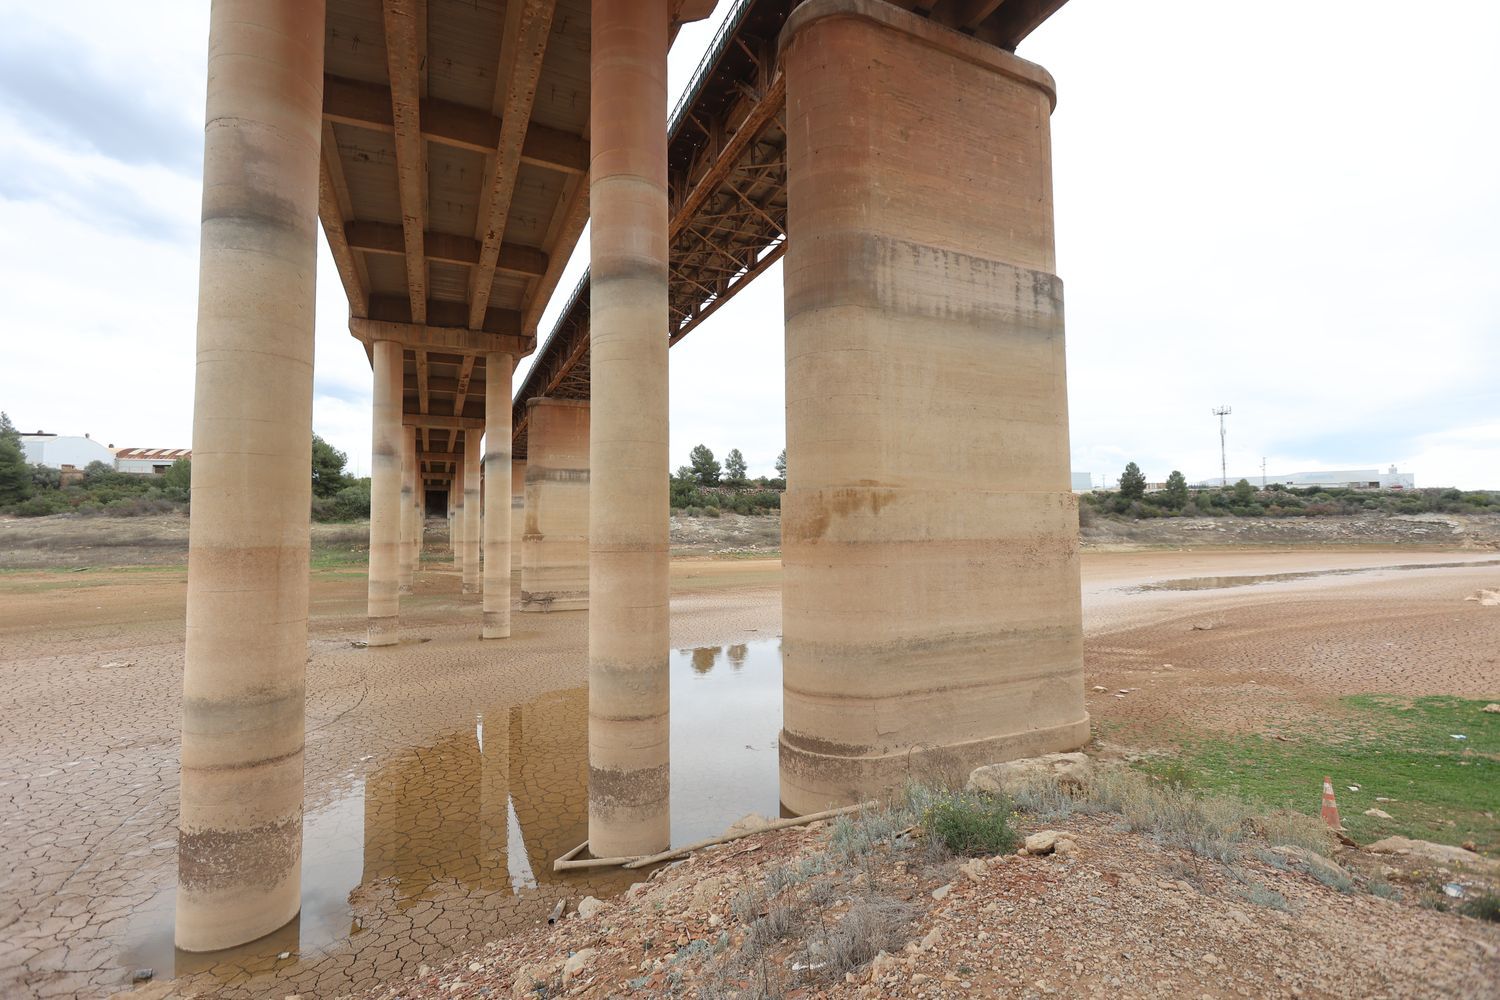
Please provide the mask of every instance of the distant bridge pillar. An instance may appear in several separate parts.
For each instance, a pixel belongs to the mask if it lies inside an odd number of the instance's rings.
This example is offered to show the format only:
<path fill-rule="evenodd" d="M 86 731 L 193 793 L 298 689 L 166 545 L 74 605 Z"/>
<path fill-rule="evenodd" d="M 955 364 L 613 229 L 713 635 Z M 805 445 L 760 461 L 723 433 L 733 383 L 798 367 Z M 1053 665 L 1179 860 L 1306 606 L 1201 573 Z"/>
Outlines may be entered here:
<path fill-rule="evenodd" d="M 492 352 L 485 355 L 486 379 L 486 422 L 483 459 L 485 486 L 484 491 L 483 556 L 483 615 L 482 638 L 502 638 L 510 636 L 511 532 L 512 503 L 511 486 L 512 464 L 511 385 L 515 359 L 508 353 Z"/>
<path fill-rule="evenodd" d="M 552 611 L 588 608 L 589 602 L 590 401 L 544 398 L 528 400 L 528 458 L 525 468 L 524 525 L 520 608 L 524 611 Z"/>
<path fill-rule="evenodd" d="M 591 398 L 595 414 L 591 434 L 592 487 L 589 540 L 590 849 L 596 856 L 641 854 L 665 849 L 669 843 L 668 368 L 668 220 L 665 118 L 669 13 L 667 0 L 593 0 L 591 30 Z"/>
<path fill-rule="evenodd" d="M 415 427 L 401 427 L 402 466 L 400 520 L 400 542 L 399 593 L 409 593 L 413 585 L 419 523 L 416 517 L 416 498 L 418 490 Z"/>
<path fill-rule="evenodd" d="M 399 641 L 399 599 L 403 505 L 402 489 L 403 479 L 404 429 L 402 425 L 402 393 L 403 349 L 400 343 L 390 340 L 377 340 L 372 343 L 374 382 L 372 414 L 371 508 L 368 568 L 368 625 L 367 642 L 370 647 L 394 645 Z"/>
<path fill-rule="evenodd" d="M 464 431 L 464 449 L 461 459 L 464 469 L 463 492 L 463 519 L 462 542 L 463 552 L 462 575 L 462 589 L 465 594 L 481 593 L 481 549 L 483 452 L 480 431 L 473 429 Z"/>
<path fill-rule="evenodd" d="M 290 922 L 300 907 L 314 317 L 324 38 L 323 0 L 217 0 L 210 19 L 193 445 L 194 453 L 182 721 L 176 945 L 190 952 L 217 950 L 254 940 Z"/>
<path fill-rule="evenodd" d="M 511 465 L 511 573 L 520 572 L 522 565 L 522 541 L 524 530 L 524 506 L 526 461 L 522 459 L 513 459 Z"/>
<path fill-rule="evenodd" d="M 875 0 L 811 0 L 793 12 L 780 39 L 787 84 L 789 235 L 785 264 L 788 493 L 784 503 L 784 728 L 779 742 L 783 804 L 800 814 L 866 798 L 914 777 L 956 778 L 977 764 L 1079 747 L 1090 734 L 1082 683 L 1077 515 L 1070 487 L 1061 281 L 1055 276 L 1049 124 L 1055 86 L 1043 68 Z"/>
<path fill-rule="evenodd" d="M 450 485 L 450 549 L 454 567 L 458 569 L 462 580 L 465 550 L 464 544 L 465 516 L 465 464 L 461 451 L 455 457 Z"/>

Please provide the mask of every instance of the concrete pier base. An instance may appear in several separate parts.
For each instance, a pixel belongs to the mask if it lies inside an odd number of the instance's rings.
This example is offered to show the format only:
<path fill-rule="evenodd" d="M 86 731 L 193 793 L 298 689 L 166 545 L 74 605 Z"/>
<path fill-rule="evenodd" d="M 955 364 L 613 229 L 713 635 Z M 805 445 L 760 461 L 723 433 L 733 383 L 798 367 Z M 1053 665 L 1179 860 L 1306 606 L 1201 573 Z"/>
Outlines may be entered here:
<path fill-rule="evenodd" d="M 314 313 L 325 8 L 321 0 L 217 0 L 210 21 L 193 448 L 193 472 L 182 709 L 181 775 L 175 934 L 177 948 L 197 952 L 228 948 L 264 936 L 290 921 L 300 909 Z"/>
<path fill-rule="evenodd" d="M 528 401 L 528 460 L 525 467 L 525 492 L 520 607 L 522 611 L 540 612 L 583 609 L 589 606 L 590 407 L 589 401 L 540 398 Z"/>
<path fill-rule="evenodd" d="M 591 378 L 592 406 L 589 553 L 589 848 L 596 856 L 645 854 L 663 849 L 669 844 L 668 539 L 668 303 L 666 69 L 669 17 L 667 0 L 593 0 L 591 30 Z"/>
<path fill-rule="evenodd" d="M 372 346 L 374 389 L 372 416 L 371 508 L 368 572 L 368 623 L 367 642 L 370 647 L 393 645 L 399 641 L 399 583 L 402 555 L 401 526 L 405 508 L 402 495 L 403 476 L 404 430 L 402 423 L 402 389 L 403 349 L 398 342 L 378 339 Z"/>
<path fill-rule="evenodd" d="M 481 637 L 487 639 L 505 638 L 510 636 L 511 528 L 512 501 L 511 488 L 511 382 L 515 363 L 512 355 L 497 352 L 486 354 L 486 423 L 483 459 L 485 484 L 484 493 L 483 554 L 483 621 Z"/>
<path fill-rule="evenodd" d="M 859 801 L 913 779 L 948 780 L 981 763 L 1079 747 L 1090 734 L 1083 696 L 1076 503 L 1070 491 L 1061 281 L 1055 276 L 1049 126 L 1055 87 L 1044 69 L 890 5 L 869 0 L 811 0 L 793 13 L 780 40 L 786 77 L 790 232 L 785 260 L 788 490 L 783 504 L 784 728 L 780 738 L 781 800 L 797 814 Z"/>

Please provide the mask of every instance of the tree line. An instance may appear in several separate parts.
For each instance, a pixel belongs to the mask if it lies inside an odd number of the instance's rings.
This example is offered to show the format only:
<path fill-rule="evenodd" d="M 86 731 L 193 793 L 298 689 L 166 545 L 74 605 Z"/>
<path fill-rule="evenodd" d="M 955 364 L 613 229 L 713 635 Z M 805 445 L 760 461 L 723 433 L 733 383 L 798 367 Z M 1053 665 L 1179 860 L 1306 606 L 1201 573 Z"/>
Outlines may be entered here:
<path fill-rule="evenodd" d="M 41 516 L 64 513 L 136 516 L 187 511 L 190 503 L 191 460 L 177 459 L 164 474 L 150 475 L 121 472 L 103 461 L 92 462 L 64 486 L 61 470 L 26 461 L 21 435 L 6 414 L 0 411 L 0 510 L 20 516 Z M 368 477 L 355 477 L 347 473 L 347 455 L 315 434 L 312 439 L 310 472 L 312 496 L 310 516 L 317 521 L 350 521 L 369 517 L 370 485 Z"/>
<path fill-rule="evenodd" d="M 699 444 L 690 450 L 688 464 L 681 466 L 670 479 L 670 504 L 674 512 L 688 516 L 718 516 L 726 509 L 742 514 L 761 514 L 780 509 L 781 492 L 785 489 L 785 449 L 776 460 L 777 478 L 748 476 L 746 461 L 739 449 L 733 448 L 726 455 L 722 466 L 707 445 Z"/>
<path fill-rule="evenodd" d="M 1438 489 L 1373 490 L 1315 486 L 1296 488 L 1274 483 L 1259 488 L 1243 478 L 1228 486 L 1191 489 L 1181 471 L 1172 470 L 1161 490 L 1147 492 L 1147 479 L 1134 461 L 1127 463 L 1115 489 L 1084 493 L 1079 506 L 1081 521 L 1086 524 L 1096 515 L 1130 518 L 1220 516 L 1299 517 L 1350 515 L 1366 513 L 1414 514 L 1423 513 L 1500 513 L 1500 492 Z"/>

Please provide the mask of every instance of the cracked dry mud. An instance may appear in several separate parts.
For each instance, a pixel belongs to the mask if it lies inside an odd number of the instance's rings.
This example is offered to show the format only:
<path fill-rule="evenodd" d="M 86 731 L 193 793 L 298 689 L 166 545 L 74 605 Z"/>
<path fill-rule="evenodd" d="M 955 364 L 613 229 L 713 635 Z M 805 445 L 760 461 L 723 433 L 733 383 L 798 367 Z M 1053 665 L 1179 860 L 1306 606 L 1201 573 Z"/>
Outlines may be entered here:
<path fill-rule="evenodd" d="M 408 642 L 390 651 L 351 648 L 363 634 L 364 576 L 359 565 L 314 572 L 309 645 L 303 914 L 293 926 L 242 949 L 202 957 L 171 951 L 184 572 L 180 566 L 64 572 L 34 568 L 0 575 L 0 846 L 0 996 L 105 995 L 128 985 L 132 968 L 151 967 L 177 991 L 230 996 L 326 996 L 373 988 L 541 922 L 558 898 L 614 897 L 631 879 L 614 871 L 556 879 L 549 860 L 583 839 L 585 614 L 517 615 L 513 640 L 480 644 L 478 599 L 459 595 L 459 580 L 442 557 L 430 562 L 402 608 Z M 1226 591 L 1131 593 L 1130 587 L 1149 580 L 1478 559 L 1474 554 L 1310 552 L 1294 553 L 1161 553 L 1089 555 L 1084 566 L 1089 682 L 1140 688 L 1128 699 L 1090 697 L 1099 718 L 1133 717 L 1146 726 L 1240 727 L 1268 709 L 1310 713 L 1330 695 L 1370 690 L 1493 696 L 1500 688 L 1500 612 L 1461 599 L 1476 588 L 1497 584 L 1496 568 L 1479 566 L 1306 580 Z M 673 563 L 674 656 L 707 682 L 738 668 L 736 647 L 779 634 L 779 564 L 702 560 Z M 774 768 L 777 698 L 747 715 L 766 714 L 765 738 L 742 740 Z M 733 816 L 776 806 L 730 791 L 711 805 Z M 1444 665 L 1440 672 L 1396 669 L 1391 661 L 1414 657 Z M 682 769 L 713 775 L 716 762 L 679 758 Z M 1188 625 L 1209 618 L 1224 627 L 1196 633 Z M 711 809 L 696 821 L 726 826 Z"/>

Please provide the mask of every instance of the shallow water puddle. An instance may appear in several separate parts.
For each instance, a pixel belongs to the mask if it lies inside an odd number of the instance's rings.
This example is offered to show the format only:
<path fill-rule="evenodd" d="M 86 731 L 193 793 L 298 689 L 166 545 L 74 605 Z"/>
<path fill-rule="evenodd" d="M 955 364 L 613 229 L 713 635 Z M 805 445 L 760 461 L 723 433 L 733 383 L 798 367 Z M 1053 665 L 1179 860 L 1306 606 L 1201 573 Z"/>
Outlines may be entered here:
<path fill-rule="evenodd" d="M 304 823 L 302 913 L 287 927 L 241 948 L 204 955 L 174 951 L 172 937 L 174 889 L 165 889 L 132 917 L 131 943 L 120 956 L 123 968 L 153 967 L 158 978 L 206 973 L 222 984 L 260 988 L 269 973 L 288 984 L 300 983 L 297 968 L 346 947 L 383 966 L 383 954 L 401 949 L 403 966 L 411 954 L 458 948 L 524 928 L 544 918 L 556 898 L 615 894 L 643 876 L 615 868 L 557 875 L 550 863 L 587 837 L 587 688 L 549 694 L 528 704 L 494 706 L 475 713 L 473 725 L 379 759 L 362 779 L 353 773 L 325 804 L 308 811 Z M 780 640 L 744 644 L 676 650 L 671 653 L 672 843 L 683 844 L 715 835 L 749 812 L 775 817 L 779 809 L 777 738 L 781 721 Z"/>
<path fill-rule="evenodd" d="M 1500 566 L 1500 559 L 1470 561 L 1404 564 L 1251 575 L 1211 576 L 1175 579 L 1121 588 L 1128 593 L 1159 591 L 1190 591 L 1219 589 L 1296 581 L 1324 577 L 1378 573 L 1382 572 Z"/>

